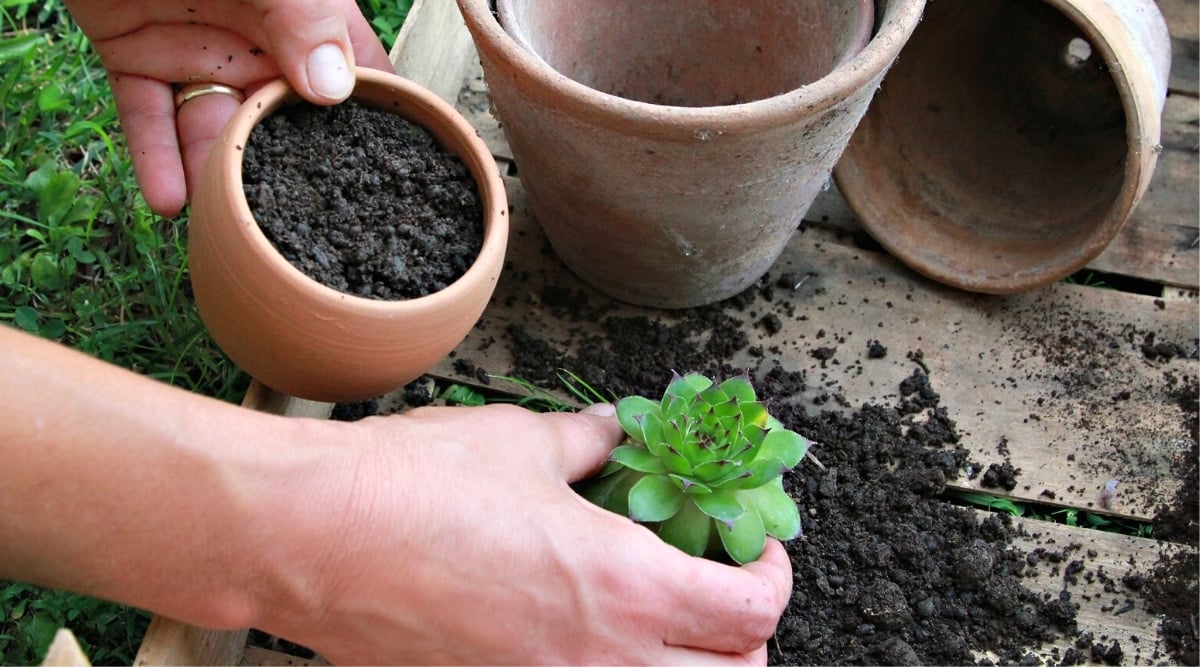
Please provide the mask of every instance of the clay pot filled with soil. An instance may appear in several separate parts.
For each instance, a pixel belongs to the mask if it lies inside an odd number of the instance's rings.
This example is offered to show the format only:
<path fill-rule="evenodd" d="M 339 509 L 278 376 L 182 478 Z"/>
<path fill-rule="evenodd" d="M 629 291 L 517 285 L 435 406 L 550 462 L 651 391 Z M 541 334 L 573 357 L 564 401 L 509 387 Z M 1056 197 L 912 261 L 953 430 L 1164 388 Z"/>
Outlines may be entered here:
<path fill-rule="evenodd" d="M 616 298 L 644 305 L 675 308 L 711 303 L 738 293 L 766 273 L 791 238 L 830 173 L 884 75 L 919 20 L 924 0 L 853 0 L 762 3 L 723 0 L 719 2 L 561 2 L 506 0 L 498 5 L 504 26 L 492 15 L 487 0 L 457 0 L 481 59 L 494 111 L 503 126 L 533 212 L 559 257 L 582 279 Z"/>
<path fill-rule="evenodd" d="M 214 144 L 193 199 L 189 235 L 189 262 L 197 309 L 217 344 L 255 379 L 277 390 L 301 398 L 333 402 L 363 400 L 389 392 L 424 373 L 460 343 L 478 319 L 491 296 L 504 260 L 508 226 L 506 197 L 495 160 L 468 122 L 432 92 L 394 75 L 361 68 L 350 100 L 331 108 L 304 103 L 283 79 L 266 85 L 247 100 Z"/>

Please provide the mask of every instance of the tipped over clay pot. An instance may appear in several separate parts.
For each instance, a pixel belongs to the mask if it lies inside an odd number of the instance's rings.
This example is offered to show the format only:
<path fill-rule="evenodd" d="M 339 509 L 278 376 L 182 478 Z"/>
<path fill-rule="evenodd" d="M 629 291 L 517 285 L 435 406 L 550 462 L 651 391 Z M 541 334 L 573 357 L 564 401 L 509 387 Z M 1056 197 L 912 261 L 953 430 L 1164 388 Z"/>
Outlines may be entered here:
<path fill-rule="evenodd" d="M 482 250 L 463 275 L 444 289 L 416 299 L 380 301 L 347 294 L 323 285 L 297 269 L 272 246 L 255 220 L 243 193 L 242 154 L 253 127 L 280 107 L 301 100 L 284 80 L 273 81 L 252 95 L 225 127 L 209 155 L 192 201 L 188 253 L 197 308 L 212 337 L 237 365 L 268 387 L 296 397 L 329 402 L 352 402 L 376 397 L 400 387 L 428 371 L 460 343 L 480 317 L 495 288 L 505 255 L 508 227 L 506 196 L 496 162 L 471 125 L 446 103 L 426 89 L 395 75 L 359 68 L 352 100 L 373 108 L 391 111 L 429 131 L 443 147 L 461 158 L 475 180 L 484 215 Z"/>
<path fill-rule="evenodd" d="M 1074 273 L 1102 252 L 1120 230 L 1147 189 L 1155 165 L 1170 62 L 1170 43 L 1165 21 L 1152 0 L 945 0 L 929 3 L 925 16 L 888 76 L 836 168 L 836 181 L 851 208 L 878 243 L 915 270 L 948 285 L 983 293 L 1011 293 L 1044 286 Z"/>

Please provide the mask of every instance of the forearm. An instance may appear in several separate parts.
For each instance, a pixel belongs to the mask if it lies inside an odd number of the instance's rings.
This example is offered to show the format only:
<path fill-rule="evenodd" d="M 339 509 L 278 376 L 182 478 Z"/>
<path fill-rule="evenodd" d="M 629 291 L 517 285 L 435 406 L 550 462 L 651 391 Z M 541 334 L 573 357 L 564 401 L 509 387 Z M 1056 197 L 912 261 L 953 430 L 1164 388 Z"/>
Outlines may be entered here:
<path fill-rule="evenodd" d="M 292 524 L 287 513 L 304 511 L 281 497 L 281 481 L 291 472 L 298 489 L 311 482 L 324 451 L 288 444 L 308 440 L 311 430 L 324 428 L 320 422 L 272 417 L 183 392 L 0 325 L 0 576 L 78 591 L 145 608 L 210 627 L 232 627 L 254 622 L 268 599 L 281 597 L 279 587 L 305 589 L 306 582 L 272 580 L 271 556 L 274 527 Z M 306 576 L 292 562 L 288 577 Z M 257 517 L 272 516 L 270 524 Z"/>
<path fill-rule="evenodd" d="M 416 409 L 400 416 L 341 423 L 270 416 L 187 394 L 0 326 L 0 575 L 102 596 L 210 628 L 256 627 L 308 646 L 335 663 L 709 663 L 720 660 L 765 662 L 765 644 L 789 598 L 792 574 L 783 547 L 771 540 L 760 559 L 739 569 L 689 557 L 644 528 L 582 500 L 568 485 L 598 470 L 623 434 L 613 414 L 537 414 L 512 406 Z"/>

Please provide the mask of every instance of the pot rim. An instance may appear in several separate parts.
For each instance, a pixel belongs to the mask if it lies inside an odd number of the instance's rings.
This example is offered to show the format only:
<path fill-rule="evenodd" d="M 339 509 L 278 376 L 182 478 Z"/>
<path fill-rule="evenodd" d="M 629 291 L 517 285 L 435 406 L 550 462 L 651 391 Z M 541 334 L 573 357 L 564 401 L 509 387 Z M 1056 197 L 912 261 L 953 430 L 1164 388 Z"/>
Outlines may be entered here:
<path fill-rule="evenodd" d="M 1091 47 L 1099 52 L 1117 89 L 1126 118 L 1126 142 L 1127 154 L 1124 182 L 1116 200 L 1125 215 L 1108 220 L 1105 227 L 1114 226 L 1110 239 L 1114 236 L 1147 188 L 1157 157 L 1153 153 L 1147 165 L 1141 153 L 1161 141 L 1161 118 L 1167 90 L 1167 72 L 1156 72 L 1149 60 L 1157 54 L 1139 47 L 1146 46 L 1152 49 L 1153 45 L 1139 45 L 1133 34 L 1133 27 L 1114 11 L 1108 1 L 1094 5 L 1074 0 L 1045 0 L 1053 7 L 1062 13 L 1085 35 Z M 1165 64 L 1170 65 L 1170 38 L 1163 18 L 1159 35 L 1166 47 Z M 1139 85 L 1137 81 L 1153 81 L 1156 89 L 1152 96 L 1147 86 Z M 1145 57 L 1130 57 L 1135 54 Z"/>
<path fill-rule="evenodd" d="M 238 195 L 232 204 L 238 220 L 239 239 L 255 248 L 272 273 L 315 301 L 336 310 L 352 309 L 386 317 L 400 311 L 444 309 L 451 303 L 468 297 L 472 285 L 495 280 L 496 266 L 503 262 L 508 232 L 507 199 L 498 168 L 489 149 L 466 119 L 451 106 L 431 91 L 399 75 L 363 67 L 355 67 L 356 84 L 349 98 L 354 99 L 361 85 L 380 87 L 427 111 L 433 117 L 444 121 L 443 134 L 450 134 L 460 146 L 450 146 L 427 124 L 402 116 L 434 134 L 439 144 L 459 157 L 467 167 L 475 180 L 483 211 L 483 236 L 480 250 L 466 271 L 443 289 L 412 299 L 378 300 L 347 293 L 325 285 L 306 274 L 283 256 L 267 238 L 256 220 L 243 193 L 242 160 L 251 130 L 260 122 L 282 106 L 302 100 L 285 78 L 274 79 L 257 90 L 245 101 L 223 129 L 210 158 L 220 160 L 220 168 L 232 175 Z"/>
<path fill-rule="evenodd" d="M 834 107 L 839 101 L 855 94 L 885 72 L 915 29 L 923 12 L 926 0 L 876 0 L 876 16 L 880 1 L 886 4 L 879 26 L 863 49 L 854 56 L 844 60 L 829 73 L 816 81 L 779 95 L 740 104 L 698 107 L 659 105 L 624 98 L 590 88 L 558 72 L 544 63 L 539 56 L 529 52 L 505 31 L 488 7 L 486 0 L 457 0 L 461 12 L 476 38 L 477 49 L 489 51 L 491 56 L 517 69 L 518 84 L 525 95 L 553 101 L 553 110 L 588 120 L 614 116 L 627 127 L 645 128 L 647 132 L 686 132 L 690 137 L 698 127 L 709 126 L 717 130 L 732 128 L 751 130 L 785 125 L 796 114 L 810 115 Z"/>

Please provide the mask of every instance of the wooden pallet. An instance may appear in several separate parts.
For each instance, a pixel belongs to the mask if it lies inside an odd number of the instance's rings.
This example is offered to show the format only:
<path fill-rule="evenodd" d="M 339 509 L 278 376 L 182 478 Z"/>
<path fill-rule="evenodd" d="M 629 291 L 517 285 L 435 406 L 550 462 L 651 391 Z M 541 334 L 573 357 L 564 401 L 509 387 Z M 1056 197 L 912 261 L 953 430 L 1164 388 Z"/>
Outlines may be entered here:
<path fill-rule="evenodd" d="M 1088 268 L 1100 273 L 1137 279 L 1160 290 L 1152 296 L 1066 283 L 1015 297 L 992 297 L 965 293 L 925 280 L 885 254 L 854 245 L 861 228 L 834 187 L 822 195 L 772 273 L 791 271 L 809 278 L 785 296 L 793 307 L 781 315 L 782 330 L 767 336 L 745 312 L 744 328 L 753 342 L 780 347 L 779 362 L 787 368 L 805 371 L 814 390 L 834 394 L 846 405 L 895 402 L 897 386 L 914 368 L 903 352 L 918 350 L 974 461 L 1007 460 L 1023 471 L 1010 497 L 1137 520 L 1150 519 L 1158 503 L 1171 497 L 1179 483 L 1167 474 L 1190 442 L 1183 411 L 1171 394 L 1172 378 L 1197 377 L 1200 365 L 1195 358 L 1148 359 L 1130 341 L 1146 332 L 1193 344 L 1199 339 L 1197 293 L 1200 276 L 1200 206 L 1197 0 L 1159 0 L 1171 28 L 1175 58 L 1164 119 L 1163 150 L 1148 194 L 1120 235 Z M 544 252 L 545 240 L 529 213 L 519 179 L 506 178 L 512 212 L 511 267 L 518 267 L 525 280 L 515 281 L 507 270 L 482 321 L 457 351 L 457 357 L 498 375 L 509 372 L 513 364 L 506 346 L 488 343 L 503 339 L 506 326 L 513 322 L 567 349 L 597 323 L 560 321 L 536 299 L 543 284 L 586 292 L 592 300 L 605 301 Z M 488 113 L 486 90 L 471 42 L 453 1 L 416 0 L 391 56 L 399 72 L 453 102 L 475 125 L 504 168 L 512 157 L 502 132 Z M 159 617 L 153 620 L 134 664 L 306 664 L 317 662 L 247 644 L 247 632 L 213 632 Z M 1081 606 L 1078 625 L 1099 637 L 1140 639 L 1126 659 L 1138 665 L 1158 651 L 1156 620 L 1139 607 L 1115 614 L 1113 597 L 1092 581 L 1069 584 Z M 1026 531 L 1077 546 L 1089 564 L 1120 576 L 1134 562 L 1151 563 L 1162 547 L 1157 541 L 1025 520 Z M 280 396 L 256 384 L 244 402 L 247 407 L 288 415 L 327 417 L 331 406 Z M 1056 332 L 1084 327 L 1096 342 L 1065 357 L 1051 345 Z M 1063 377 L 1083 371 L 1090 362 L 1109 369 L 1086 396 L 1067 390 Z M 900 353 L 868 361 L 864 351 L 883 323 L 907 322 L 904 332 L 889 326 L 885 344 Z M 1028 581 L 1030 588 L 1056 594 L 1066 586 L 1060 573 L 1048 569 Z M 440 380 L 474 385 L 478 379 L 458 372 L 448 358 L 430 373 Z M 835 363 L 813 359 L 809 352 L 834 340 L 839 348 Z M 1101 490 L 1113 479 L 1121 480 L 1113 503 L 1100 504 Z M 619 305 L 627 314 L 672 319 L 672 314 Z M 977 482 L 963 478 L 951 486 L 978 491 Z M 1057 490 L 1052 502 L 1042 491 Z M 749 365 L 749 357 L 729 360 Z"/>

